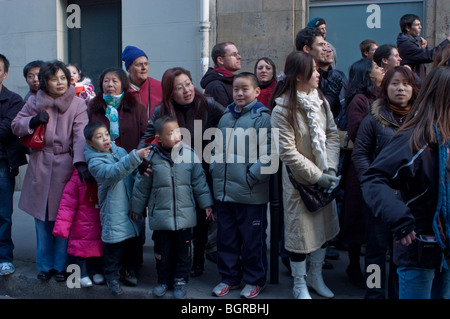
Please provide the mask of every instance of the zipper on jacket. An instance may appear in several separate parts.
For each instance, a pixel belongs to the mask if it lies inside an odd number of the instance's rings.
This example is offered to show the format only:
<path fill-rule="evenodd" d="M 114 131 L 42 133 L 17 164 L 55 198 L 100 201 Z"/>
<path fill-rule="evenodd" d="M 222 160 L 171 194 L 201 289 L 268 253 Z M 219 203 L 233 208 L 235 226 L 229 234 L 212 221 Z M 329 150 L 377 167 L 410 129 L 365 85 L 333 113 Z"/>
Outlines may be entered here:
<path fill-rule="evenodd" d="M 174 171 L 174 167 L 173 163 L 170 163 L 171 167 L 171 171 L 172 187 L 174 211 L 174 222 L 175 230 L 178 230 L 177 226 L 176 217 L 176 195 L 175 188 Z"/>
<path fill-rule="evenodd" d="M 225 163 L 224 176 L 223 193 L 223 197 L 222 201 L 225 201 L 226 192 L 227 176 L 227 171 L 228 165 L 227 161 L 228 149 L 228 143 L 226 143 L 225 154 Z M 235 119 L 233 124 L 231 128 L 234 130 L 235 127 L 237 122 L 237 119 Z M 226 133 L 226 128 L 225 131 Z"/>

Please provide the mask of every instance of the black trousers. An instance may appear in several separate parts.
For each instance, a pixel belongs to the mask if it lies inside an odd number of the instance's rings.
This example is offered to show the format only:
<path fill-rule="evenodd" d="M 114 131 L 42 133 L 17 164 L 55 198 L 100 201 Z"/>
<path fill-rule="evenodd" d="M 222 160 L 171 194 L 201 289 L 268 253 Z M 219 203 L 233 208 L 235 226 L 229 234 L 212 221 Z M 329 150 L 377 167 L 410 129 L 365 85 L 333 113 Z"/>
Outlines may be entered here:
<path fill-rule="evenodd" d="M 124 268 L 137 271 L 140 265 L 141 257 L 140 253 L 142 249 L 142 239 L 138 236 L 136 236 L 125 240 L 121 242 L 110 244 L 104 242 L 104 276 L 107 281 L 116 280 L 120 279 L 120 270 Z"/>
<path fill-rule="evenodd" d="M 154 240 L 154 250 L 156 262 L 156 268 L 158 276 L 158 284 L 165 284 L 169 286 L 173 285 L 175 278 L 182 278 L 188 283 L 191 265 L 192 261 L 191 254 L 192 228 L 173 231 L 165 230 L 157 230 L 153 231 L 152 239 Z"/>

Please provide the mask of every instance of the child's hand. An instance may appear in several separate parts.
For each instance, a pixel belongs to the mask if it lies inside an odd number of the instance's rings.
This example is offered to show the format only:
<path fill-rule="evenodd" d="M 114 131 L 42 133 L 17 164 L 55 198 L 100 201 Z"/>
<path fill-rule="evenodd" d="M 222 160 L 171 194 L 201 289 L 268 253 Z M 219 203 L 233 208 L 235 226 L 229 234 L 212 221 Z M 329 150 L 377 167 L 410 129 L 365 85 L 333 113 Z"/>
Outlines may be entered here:
<path fill-rule="evenodd" d="M 135 213 L 132 213 L 131 215 L 131 219 L 136 222 L 139 220 L 139 214 Z"/>
<path fill-rule="evenodd" d="M 205 209 L 206 215 L 206 220 L 215 221 L 215 219 L 213 214 L 212 209 L 213 208 L 209 207 Z"/>
<path fill-rule="evenodd" d="M 137 151 L 138 156 L 142 159 L 147 158 L 150 153 L 150 152 L 153 147 L 151 144 L 150 146 L 148 146 L 144 148 L 142 148 L 138 150 Z"/>

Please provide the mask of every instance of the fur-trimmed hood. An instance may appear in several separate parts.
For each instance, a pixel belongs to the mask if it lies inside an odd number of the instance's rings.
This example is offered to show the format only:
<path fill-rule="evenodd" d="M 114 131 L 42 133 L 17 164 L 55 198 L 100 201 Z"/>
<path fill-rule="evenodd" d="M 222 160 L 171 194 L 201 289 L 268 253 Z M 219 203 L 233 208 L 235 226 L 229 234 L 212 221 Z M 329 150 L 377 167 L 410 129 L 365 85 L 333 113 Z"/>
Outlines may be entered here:
<path fill-rule="evenodd" d="M 399 126 L 398 124 L 395 120 L 392 114 L 392 111 L 388 110 L 381 99 L 377 99 L 372 105 L 371 108 L 371 112 L 376 120 L 383 126 L 386 127 L 391 127 L 398 130 Z"/>

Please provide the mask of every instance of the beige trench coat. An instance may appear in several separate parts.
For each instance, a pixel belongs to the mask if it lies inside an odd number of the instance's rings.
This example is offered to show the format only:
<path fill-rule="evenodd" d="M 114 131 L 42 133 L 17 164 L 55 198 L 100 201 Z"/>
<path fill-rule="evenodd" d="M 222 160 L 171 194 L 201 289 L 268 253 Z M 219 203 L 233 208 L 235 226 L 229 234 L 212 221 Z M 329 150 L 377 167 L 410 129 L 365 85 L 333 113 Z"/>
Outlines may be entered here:
<path fill-rule="evenodd" d="M 290 167 L 297 181 L 306 184 L 316 184 L 323 173 L 316 164 L 312 149 L 312 143 L 306 116 L 306 112 L 301 105 L 297 103 L 297 120 L 300 128 L 296 133 L 287 120 L 289 111 L 284 107 L 277 104 L 273 110 L 271 120 L 272 128 L 279 128 L 279 150 L 280 158 L 283 163 L 282 171 L 285 241 L 285 247 L 288 251 L 305 254 L 319 249 L 322 245 L 336 236 L 339 231 L 339 225 L 335 200 L 319 211 L 313 213 L 309 212 L 303 203 L 298 191 L 293 187 L 287 174 L 285 164 Z M 320 115 L 322 128 L 326 134 L 327 163 L 329 167 L 337 171 L 340 150 L 339 135 L 329 105 L 325 100 L 323 111 Z"/>

